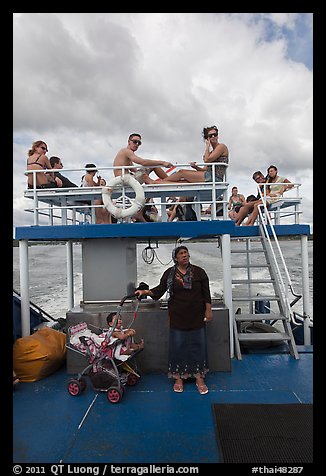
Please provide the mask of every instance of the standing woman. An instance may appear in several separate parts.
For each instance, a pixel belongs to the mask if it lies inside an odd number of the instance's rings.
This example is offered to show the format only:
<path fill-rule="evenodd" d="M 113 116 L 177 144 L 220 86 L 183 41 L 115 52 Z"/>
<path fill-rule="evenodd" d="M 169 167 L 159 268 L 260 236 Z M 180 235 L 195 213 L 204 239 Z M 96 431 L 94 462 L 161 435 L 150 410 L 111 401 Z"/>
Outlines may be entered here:
<path fill-rule="evenodd" d="M 27 170 L 44 170 L 48 169 L 52 170 L 51 164 L 46 154 L 48 151 L 47 146 L 45 142 L 39 140 L 34 142 L 31 149 L 28 151 L 27 166 Z M 36 188 L 51 188 L 62 187 L 62 181 L 52 173 L 36 173 Z M 29 188 L 33 188 L 33 174 L 27 174 L 28 176 L 27 183 Z"/>
<path fill-rule="evenodd" d="M 182 393 L 184 380 L 195 377 L 197 389 L 201 395 L 209 392 L 204 380 L 208 370 L 206 336 L 206 328 L 205 323 L 212 320 L 211 298 L 208 277 L 205 271 L 200 267 L 190 264 L 189 260 L 190 256 L 188 249 L 184 246 L 177 246 L 172 253 L 172 257 L 175 264 L 163 273 L 159 285 L 149 290 L 138 290 L 134 292 L 138 296 L 149 296 L 157 301 L 167 290 L 169 296 L 168 301 L 169 329 L 169 350 L 168 377 L 176 379 L 172 390 Z"/>

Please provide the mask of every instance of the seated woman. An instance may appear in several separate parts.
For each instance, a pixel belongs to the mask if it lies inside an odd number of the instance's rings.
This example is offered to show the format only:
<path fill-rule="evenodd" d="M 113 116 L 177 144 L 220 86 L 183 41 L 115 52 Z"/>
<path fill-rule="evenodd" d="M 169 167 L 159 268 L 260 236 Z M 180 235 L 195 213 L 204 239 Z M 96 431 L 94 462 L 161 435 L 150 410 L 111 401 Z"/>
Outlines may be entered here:
<path fill-rule="evenodd" d="M 284 192 L 294 187 L 293 186 L 290 181 L 286 178 L 278 175 L 278 170 L 276 166 L 270 165 L 267 170 L 266 182 L 269 183 L 270 195 L 271 198 L 270 203 L 274 201 L 282 196 Z M 278 185 L 271 185 L 276 184 Z"/>
<path fill-rule="evenodd" d="M 192 183 L 197 182 L 211 182 L 213 179 L 213 175 L 212 168 L 215 167 L 215 182 L 222 182 L 225 171 L 225 167 L 220 165 L 200 167 L 196 165 L 196 162 L 190 162 L 191 167 L 196 170 L 192 170 L 182 169 L 159 181 L 160 183 L 173 182 L 178 182 L 183 181 Z M 230 162 L 228 158 L 229 154 L 228 149 L 226 145 L 218 142 L 218 130 L 216 126 L 211 126 L 209 127 L 204 127 L 202 133 L 205 143 L 205 149 L 203 157 L 203 162 L 211 164 L 209 163 L 219 162 L 227 164 Z"/>
<path fill-rule="evenodd" d="M 28 151 L 27 166 L 27 170 L 36 170 L 47 169 L 52 170 L 51 164 L 47 156 L 45 155 L 48 150 L 46 143 L 43 141 L 38 140 L 32 144 L 32 148 Z M 53 188 L 62 187 L 62 181 L 52 173 L 36 173 L 36 188 L 40 189 L 49 188 Z M 33 174 L 25 174 L 28 175 L 27 184 L 29 189 L 33 188 Z"/>
<path fill-rule="evenodd" d="M 256 220 L 258 213 L 258 206 L 263 203 L 261 199 L 256 197 L 256 199 L 246 203 L 245 205 L 241 207 L 235 218 L 236 222 L 236 226 L 240 226 L 243 221 L 248 215 L 253 213 L 255 208 L 255 216 L 254 220 Z M 264 194 L 264 188 L 263 184 L 267 181 L 261 171 L 255 171 L 252 177 L 259 185 L 261 189 L 261 193 Z M 266 188 L 266 195 L 270 194 L 269 193 L 269 188 Z M 253 224 L 251 218 L 251 214 L 249 219 L 251 224 Z M 247 221 L 246 225 L 249 223 Z"/>
<path fill-rule="evenodd" d="M 85 164 L 86 173 L 82 178 L 81 187 L 86 187 L 105 186 L 107 181 L 100 176 L 98 176 L 96 181 L 94 180 L 97 170 L 87 170 L 90 168 L 96 168 L 96 164 Z M 95 208 L 96 224 L 111 224 L 112 222 L 111 214 L 103 207 L 103 201 L 100 199 L 94 201 L 94 205 L 102 205 L 102 207 Z"/>
<path fill-rule="evenodd" d="M 241 194 L 238 193 L 238 187 L 234 186 L 231 191 L 231 195 L 229 199 L 228 209 L 231 211 L 228 214 L 229 218 L 234 219 L 235 219 L 236 213 L 238 213 L 241 207 L 246 204 L 246 202 L 245 197 Z"/>
<path fill-rule="evenodd" d="M 268 188 L 269 192 L 266 197 L 266 202 L 267 206 L 272 203 L 276 201 L 283 196 L 283 193 L 293 187 L 291 183 L 287 178 L 278 176 L 276 166 L 272 165 L 267 168 L 267 174 L 265 181 L 269 184 Z M 259 212 L 258 207 L 262 202 L 258 203 L 255 203 L 253 210 L 249 218 L 245 224 L 247 226 L 253 226 L 257 218 Z M 285 185 L 289 183 L 291 185 Z"/>

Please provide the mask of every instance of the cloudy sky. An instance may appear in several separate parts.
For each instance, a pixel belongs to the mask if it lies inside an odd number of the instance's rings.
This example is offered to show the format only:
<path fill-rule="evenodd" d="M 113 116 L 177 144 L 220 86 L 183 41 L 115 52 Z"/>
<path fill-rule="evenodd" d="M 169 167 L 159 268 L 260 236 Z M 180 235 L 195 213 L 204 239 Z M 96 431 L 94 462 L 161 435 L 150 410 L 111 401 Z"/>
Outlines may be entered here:
<path fill-rule="evenodd" d="M 228 146 L 230 154 L 228 177 L 230 186 L 236 185 L 245 196 L 257 192 L 251 174 L 259 168 L 265 173 L 269 164 L 277 165 L 280 174 L 292 181 L 302 183 L 301 194 L 304 198 L 302 222 L 312 224 L 313 146 L 312 138 L 313 90 L 312 37 L 313 17 L 310 13 L 14 13 L 13 18 L 13 102 L 14 114 L 13 133 L 14 185 L 13 190 L 14 226 L 32 224 L 32 215 L 22 211 L 32 203 L 22 196 L 27 183 L 24 174 L 28 151 L 35 140 L 43 140 L 48 144 L 49 154 L 61 157 L 65 168 L 83 167 L 88 161 L 100 166 L 110 166 L 118 150 L 126 145 L 129 133 L 140 132 L 143 142 L 137 153 L 144 158 L 166 160 L 178 164 L 201 160 L 204 148 L 201 132 L 203 127 L 215 124 L 219 129 L 219 140 Z M 67 176 L 79 185 L 81 173 L 66 172 Z"/>

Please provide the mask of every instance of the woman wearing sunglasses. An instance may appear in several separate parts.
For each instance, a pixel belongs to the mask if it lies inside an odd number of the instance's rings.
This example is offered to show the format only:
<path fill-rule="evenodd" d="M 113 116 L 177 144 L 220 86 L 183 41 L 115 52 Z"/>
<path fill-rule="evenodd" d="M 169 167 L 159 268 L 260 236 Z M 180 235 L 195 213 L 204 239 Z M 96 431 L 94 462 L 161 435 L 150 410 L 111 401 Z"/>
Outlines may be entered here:
<path fill-rule="evenodd" d="M 204 127 L 202 133 L 205 143 L 205 149 L 202 161 L 208 164 L 218 162 L 229 164 L 229 153 L 226 145 L 218 142 L 218 130 L 216 126 Z M 192 183 L 197 182 L 212 182 L 213 178 L 212 166 L 208 166 L 200 167 L 196 165 L 196 162 L 190 162 L 191 167 L 195 169 L 195 170 L 182 169 L 162 180 L 164 182 L 175 182 L 184 181 Z M 221 165 L 215 165 L 215 182 L 222 182 L 225 171 L 225 167 Z"/>
<path fill-rule="evenodd" d="M 28 151 L 27 166 L 27 170 L 35 170 L 48 169 L 52 170 L 51 164 L 46 154 L 48 151 L 47 146 L 45 142 L 39 140 L 34 142 L 31 149 Z M 36 188 L 53 188 L 62 187 L 62 182 L 59 178 L 54 176 L 54 173 L 36 173 Z M 29 188 L 33 188 L 33 174 L 27 174 L 28 176 L 27 183 Z"/>

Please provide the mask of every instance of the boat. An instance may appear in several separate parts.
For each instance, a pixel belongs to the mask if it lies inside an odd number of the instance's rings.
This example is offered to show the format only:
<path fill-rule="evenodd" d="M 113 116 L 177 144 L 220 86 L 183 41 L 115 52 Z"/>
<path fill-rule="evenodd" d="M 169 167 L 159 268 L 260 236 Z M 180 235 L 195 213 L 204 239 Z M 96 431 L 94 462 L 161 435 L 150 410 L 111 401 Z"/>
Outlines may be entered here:
<path fill-rule="evenodd" d="M 95 201 L 107 192 L 98 188 L 50 189 L 29 189 L 24 196 L 32 200 L 33 225 L 16 227 L 15 236 L 20 246 L 20 274 L 21 328 L 23 337 L 31 333 L 28 269 L 29 265 L 28 248 L 30 243 L 65 242 L 67 250 L 67 283 L 69 307 L 66 316 L 66 327 L 84 322 L 101 327 L 106 314 L 117 309 L 122 297 L 133 293 L 137 285 L 136 247 L 139 242 L 176 244 L 204 240 L 214 240 L 223 260 L 223 299 L 213 299 L 213 322 L 209 323 L 208 346 L 210 369 L 206 379 L 210 392 L 201 396 L 192 382 L 186 383 L 183 394 L 174 393 L 166 373 L 167 345 L 167 302 L 163 299 L 156 303 L 148 299 L 140 303 L 134 329 L 144 338 L 145 348 L 137 360 L 141 375 L 137 385 L 128 388 L 121 402 L 115 405 L 108 402 L 105 392 L 95 392 L 89 383 L 76 398 L 67 392 L 67 385 L 71 377 L 79 373 L 84 365 L 79 356 L 68 350 L 66 363 L 50 376 L 34 382 L 20 382 L 13 391 L 13 461 L 15 465 L 36 463 L 42 465 L 50 464 L 77 472 L 79 465 L 101 465 L 102 470 L 108 463 L 113 473 L 119 465 L 151 467 L 151 472 L 173 472 L 174 468 L 183 468 L 183 472 L 198 472 L 201 466 L 226 462 L 216 437 L 219 425 L 213 413 L 213 405 L 298 405 L 301 410 L 313 404 L 313 320 L 310 314 L 308 256 L 307 243 L 311 226 L 300 223 L 300 184 L 293 184 L 293 194 L 281 199 L 267 210 L 264 200 L 259 215 L 258 224 L 253 226 L 237 226 L 227 217 L 228 187 L 227 168 L 224 182 L 215 182 L 213 170 L 213 183 L 153 184 L 143 186 L 144 198 L 154 198 L 163 220 L 153 223 L 132 223 L 127 212 L 114 224 L 95 224 Z M 294 236 L 300 240 L 302 257 L 302 290 L 295 290 L 278 239 Z M 168 196 L 189 196 L 197 215 L 197 221 L 165 222 Z M 81 242 L 83 265 L 83 300 L 79 303 L 74 303 L 73 262 L 73 245 Z M 112 202 L 120 196 L 129 198 L 118 201 L 123 207 L 141 193 L 122 181 L 109 191 Z M 272 292 L 266 296 L 259 292 L 259 285 L 268 281 L 254 278 L 254 269 L 264 266 L 268 272 Z M 233 257 L 244 256 L 243 264 L 244 277 L 234 281 L 232 270 L 241 265 L 233 263 Z M 201 208 L 210 204 L 212 208 L 211 217 L 201 220 Z M 222 193 L 222 213 L 218 213 L 215 197 Z M 134 301 L 126 300 L 126 312 L 134 312 Z M 310 456 L 293 466 L 300 467 L 312 462 Z M 264 265 L 254 262 L 257 255 L 264 257 Z M 293 306 L 302 304 L 302 310 L 294 312 Z M 256 441 L 253 448 L 260 452 L 260 442 Z M 296 338 L 294 329 L 300 329 L 300 339 Z M 45 225 L 41 219 L 45 216 L 49 220 Z M 109 166 L 100 174 L 113 170 Z M 275 310 L 265 313 L 266 306 Z M 152 331 L 155 318 L 155 339 Z M 236 294 L 240 287 L 243 295 Z"/>

